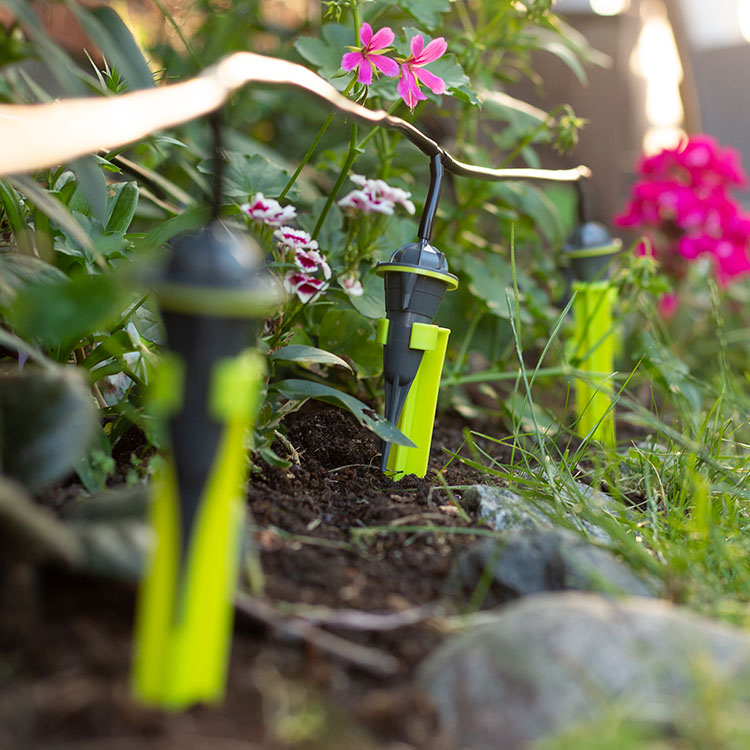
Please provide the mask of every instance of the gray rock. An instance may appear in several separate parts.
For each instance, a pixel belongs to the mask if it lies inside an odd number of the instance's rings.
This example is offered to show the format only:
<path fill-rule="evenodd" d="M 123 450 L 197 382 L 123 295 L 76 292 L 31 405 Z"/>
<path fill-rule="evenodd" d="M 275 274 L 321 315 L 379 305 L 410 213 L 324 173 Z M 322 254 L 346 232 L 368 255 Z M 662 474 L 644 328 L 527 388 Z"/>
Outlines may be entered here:
<path fill-rule="evenodd" d="M 662 601 L 647 599 L 613 600 L 587 593 L 539 594 L 503 608 L 493 621 L 448 640 L 423 663 L 418 678 L 436 705 L 442 727 L 460 750 L 522 750 L 575 724 L 601 720 L 614 703 L 629 722 L 673 726 L 676 716 L 693 715 L 700 710 L 697 697 L 706 681 L 714 691 L 722 684 L 746 712 L 750 698 L 750 637 L 745 631 L 709 620 Z"/>
<path fill-rule="evenodd" d="M 472 485 L 464 491 L 461 502 L 466 511 L 473 512 L 495 530 L 546 528 L 561 524 L 552 508 L 549 512 L 533 500 L 506 488 L 484 485 Z M 609 495 L 577 481 L 576 489 L 563 494 L 571 504 L 585 504 L 588 509 L 615 518 L 619 518 L 628 515 L 628 511 L 619 502 Z M 573 527 L 585 532 L 591 538 L 604 543 L 612 542 L 609 535 L 596 525 L 572 512 L 565 512 L 563 516 L 564 521 Z"/>
<path fill-rule="evenodd" d="M 517 494 L 505 488 L 483 485 L 474 485 L 469 487 L 464 491 L 461 502 L 465 509 L 471 512 L 476 512 L 477 517 L 487 522 L 490 527 L 499 531 L 514 528 L 532 528 L 551 525 L 549 518 L 529 501 Z"/>
<path fill-rule="evenodd" d="M 642 580 L 612 553 L 587 541 L 570 530 L 537 528 L 504 531 L 495 538 L 486 539 L 464 550 L 457 559 L 452 578 L 455 587 L 465 591 L 474 591 L 479 586 L 486 586 L 490 603 L 498 603 L 540 592 L 570 589 L 640 596 L 654 596 L 656 584 Z"/>

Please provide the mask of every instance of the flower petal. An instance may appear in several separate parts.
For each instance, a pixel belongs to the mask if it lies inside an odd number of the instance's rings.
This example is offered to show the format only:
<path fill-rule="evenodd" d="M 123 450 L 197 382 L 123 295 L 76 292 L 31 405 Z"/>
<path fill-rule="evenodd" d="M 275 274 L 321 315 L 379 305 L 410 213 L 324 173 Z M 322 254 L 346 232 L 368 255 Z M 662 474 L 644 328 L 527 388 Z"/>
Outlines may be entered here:
<path fill-rule="evenodd" d="M 393 77 L 398 76 L 399 72 L 399 66 L 396 61 L 383 55 L 373 54 L 369 54 L 369 59 L 376 68 L 386 75 Z"/>
<path fill-rule="evenodd" d="M 365 85 L 371 85 L 373 80 L 373 68 L 367 56 L 359 68 L 358 83 Z"/>
<path fill-rule="evenodd" d="M 385 48 L 391 45 L 394 39 L 394 33 L 390 27 L 384 27 L 376 32 L 367 46 L 369 50 L 376 50 Z"/>
<path fill-rule="evenodd" d="M 419 89 L 417 82 L 409 65 L 404 64 L 401 69 L 402 75 L 399 81 L 397 88 L 399 94 L 410 109 L 412 111 L 418 102 L 427 98 Z"/>
<path fill-rule="evenodd" d="M 424 43 L 423 38 L 421 34 L 416 34 L 410 41 L 410 48 L 412 55 L 417 59 L 422 52 Z"/>
<path fill-rule="evenodd" d="M 364 56 L 359 52 L 348 52 L 343 55 L 341 62 L 341 68 L 347 71 L 352 71 L 365 60 Z"/>
<path fill-rule="evenodd" d="M 427 70 L 420 68 L 414 68 L 414 74 L 418 80 L 425 84 L 433 93 L 438 95 L 446 93 L 446 85 L 443 79 Z"/>
<path fill-rule="evenodd" d="M 443 37 L 440 37 L 430 42 L 419 54 L 415 54 L 416 59 L 414 62 L 415 65 L 424 65 L 436 60 L 444 54 L 447 49 L 447 43 Z"/>
<path fill-rule="evenodd" d="M 372 28 L 369 23 L 365 22 L 360 26 L 360 42 L 364 48 L 368 48 L 372 40 L 373 34 Z"/>

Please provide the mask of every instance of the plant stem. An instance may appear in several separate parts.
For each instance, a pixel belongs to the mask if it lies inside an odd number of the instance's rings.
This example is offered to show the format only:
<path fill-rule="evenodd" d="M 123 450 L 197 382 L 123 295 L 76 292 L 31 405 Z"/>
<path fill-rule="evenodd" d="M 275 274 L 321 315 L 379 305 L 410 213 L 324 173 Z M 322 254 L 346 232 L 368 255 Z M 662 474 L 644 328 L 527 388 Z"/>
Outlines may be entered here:
<path fill-rule="evenodd" d="M 300 163 L 287 184 L 279 195 L 278 200 L 282 200 L 293 186 L 304 168 L 312 157 L 322 138 L 331 124 L 335 116 L 332 112 L 326 119 L 321 127 L 312 143 L 303 157 Z M 346 97 L 351 91 L 356 82 L 356 77 L 354 75 L 342 94 Z"/>
<path fill-rule="evenodd" d="M 352 123 L 349 149 L 347 156 L 335 184 L 330 193 L 312 233 L 313 240 L 317 238 L 328 214 L 353 164 L 357 157 L 362 151 L 357 142 L 357 125 Z"/>

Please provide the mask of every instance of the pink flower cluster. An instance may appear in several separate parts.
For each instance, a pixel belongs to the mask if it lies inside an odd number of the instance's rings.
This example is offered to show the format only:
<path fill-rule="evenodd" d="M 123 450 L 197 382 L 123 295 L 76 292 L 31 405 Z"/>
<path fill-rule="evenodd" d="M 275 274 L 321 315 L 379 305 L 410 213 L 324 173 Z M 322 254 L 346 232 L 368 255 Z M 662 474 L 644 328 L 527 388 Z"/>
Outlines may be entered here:
<path fill-rule="evenodd" d="M 750 272 L 750 216 L 744 215 L 730 195 L 731 187 L 744 185 L 747 179 L 741 168 L 737 152 L 729 148 L 723 149 L 709 136 L 696 134 L 673 149 L 665 149 L 655 155 L 641 160 L 637 170 L 641 179 L 635 184 L 626 210 L 614 219 L 618 225 L 643 230 L 654 250 L 642 245 L 638 250 L 643 253 L 652 252 L 662 261 L 666 269 L 681 275 L 680 267 L 684 262 L 707 256 L 712 259 L 719 284 L 726 285 L 737 277 Z"/>
<path fill-rule="evenodd" d="M 411 193 L 400 188 L 392 187 L 382 180 L 376 179 L 369 179 L 359 174 L 350 174 L 350 180 L 360 187 L 352 191 L 338 201 L 338 205 L 342 208 L 368 213 L 377 213 L 392 215 L 396 205 L 401 205 L 412 216 L 415 212 L 415 206 L 410 199 Z"/>
<path fill-rule="evenodd" d="M 442 78 L 424 69 L 424 66 L 440 58 L 447 50 L 447 44 L 443 36 L 433 40 L 425 46 L 422 35 L 415 35 L 410 41 L 410 56 L 405 59 L 394 60 L 386 55 L 394 39 L 394 33 L 390 27 L 385 27 L 374 33 L 369 23 L 363 23 L 360 29 L 361 47 L 349 47 L 350 51 L 342 56 L 341 67 L 347 71 L 357 71 L 357 81 L 364 85 L 372 84 L 374 71 L 378 71 L 390 77 L 400 77 L 396 90 L 412 111 L 419 101 L 427 98 L 420 88 L 420 82 L 436 94 L 443 94 L 446 90 L 446 84 Z"/>

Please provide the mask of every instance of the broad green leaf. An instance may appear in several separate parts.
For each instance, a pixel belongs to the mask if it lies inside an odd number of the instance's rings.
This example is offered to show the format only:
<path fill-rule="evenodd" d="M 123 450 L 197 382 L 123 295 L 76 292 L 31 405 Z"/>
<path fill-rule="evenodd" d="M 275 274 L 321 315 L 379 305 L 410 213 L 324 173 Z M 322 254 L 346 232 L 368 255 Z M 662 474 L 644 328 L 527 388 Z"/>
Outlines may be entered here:
<path fill-rule="evenodd" d="M 473 256 L 466 256 L 461 259 L 461 265 L 466 274 L 470 276 L 469 287 L 473 295 L 486 303 L 489 310 L 499 318 L 509 318 L 505 290 L 512 287 L 512 277 L 510 265 L 502 258 L 495 254 L 486 253 L 481 259 Z"/>
<path fill-rule="evenodd" d="M 73 368 L 5 374 L 0 377 L 0 452 L 3 473 L 34 491 L 66 474 L 88 446 L 96 426 L 96 415 L 92 399 L 82 378 Z"/>
<path fill-rule="evenodd" d="M 158 226 L 147 235 L 136 241 L 136 248 L 141 253 L 151 252 L 161 247 L 175 236 L 181 233 L 195 229 L 206 223 L 210 217 L 210 208 L 203 206 L 198 206 L 189 209 L 179 215 L 167 220 Z"/>
<path fill-rule="evenodd" d="M 247 156 L 234 152 L 227 152 L 226 159 L 223 169 L 223 192 L 230 197 L 245 200 L 250 196 L 258 192 L 262 193 L 267 197 L 275 198 L 279 195 L 288 182 L 291 175 L 284 167 L 273 163 L 263 156 L 259 155 Z M 206 159 L 198 165 L 199 171 L 205 174 L 213 174 L 215 168 L 214 159 Z"/>
<path fill-rule="evenodd" d="M 325 314 L 319 326 L 318 335 L 318 342 L 321 348 L 348 357 L 354 364 L 359 376 L 364 377 L 376 376 L 382 372 L 383 360 L 383 347 L 374 340 L 375 329 L 372 323 L 355 310 L 346 310 L 332 309 Z"/>
<path fill-rule="evenodd" d="M 387 0 L 387 5 L 396 5 L 406 11 L 416 20 L 427 29 L 432 30 L 438 28 L 443 20 L 441 15 L 451 10 L 451 0 Z"/>
<path fill-rule="evenodd" d="M 343 359 L 330 352 L 313 346 L 297 345 L 292 344 L 277 350 L 269 355 L 269 359 L 275 361 L 292 362 L 304 364 L 338 365 L 353 371 L 350 365 Z"/>
<path fill-rule="evenodd" d="M 311 381 L 295 379 L 289 379 L 270 385 L 271 389 L 292 400 L 315 399 L 343 406 L 351 412 L 362 426 L 367 427 L 382 439 L 400 445 L 414 447 L 413 442 L 400 431 L 397 427 L 359 400 L 347 394 L 325 385 Z"/>
<path fill-rule="evenodd" d="M 540 30 L 527 40 L 527 44 L 532 48 L 538 50 L 542 50 L 554 55 L 568 67 L 576 76 L 580 84 L 585 85 L 588 83 L 586 72 L 577 54 L 562 42 L 557 34 L 543 30 Z"/>
<path fill-rule="evenodd" d="M 383 279 L 376 275 L 374 270 L 370 270 L 361 280 L 363 288 L 363 295 L 358 297 L 350 297 L 351 304 L 363 315 L 368 318 L 376 319 L 385 317 L 385 296 Z"/>
<path fill-rule="evenodd" d="M 480 108 L 481 102 L 476 92 L 471 87 L 471 83 L 457 59 L 452 54 L 447 54 L 429 65 L 425 68 L 444 80 L 448 91 L 458 98 Z M 425 88 L 425 93 L 429 94 L 429 90 Z"/>
<path fill-rule="evenodd" d="M 50 282 L 61 282 L 66 279 L 66 275 L 57 268 L 33 256 L 10 253 L 0 254 L 0 306 L 9 307 L 15 298 L 18 291 L 28 285 L 43 280 Z"/>
<path fill-rule="evenodd" d="M 8 317 L 15 330 L 24 338 L 41 341 L 47 347 L 58 349 L 63 357 L 83 339 L 104 325 L 117 319 L 122 306 L 125 292 L 121 279 L 113 274 L 96 275 L 78 274 L 68 279 L 51 283 L 37 282 L 20 291 Z"/>
<path fill-rule="evenodd" d="M 322 38 L 302 37 L 296 40 L 295 47 L 298 52 L 305 60 L 318 69 L 319 76 L 330 79 L 343 72 L 340 67 L 342 57 L 348 51 L 348 46 L 354 45 L 354 34 L 351 27 L 335 23 L 324 24 L 322 31 Z M 348 76 L 334 79 L 334 84 L 343 89 L 348 81 Z"/>

